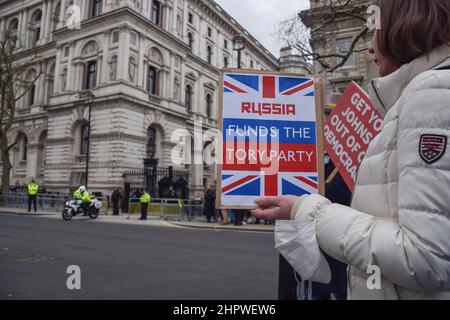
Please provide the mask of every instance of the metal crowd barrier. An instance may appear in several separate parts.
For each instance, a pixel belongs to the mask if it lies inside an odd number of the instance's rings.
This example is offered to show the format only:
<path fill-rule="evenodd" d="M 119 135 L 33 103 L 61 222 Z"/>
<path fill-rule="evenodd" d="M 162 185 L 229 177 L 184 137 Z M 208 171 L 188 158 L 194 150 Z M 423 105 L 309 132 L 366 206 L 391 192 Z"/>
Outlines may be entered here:
<path fill-rule="evenodd" d="M 204 219 L 203 214 L 203 203 L 199 201 L 184 199 L 185 200 L 173 199 L 164 199 L 152 198 L 148 208 L 147 216 L 159 217 L 166 220 L 170 219 L 179 220 L 195 220 Z M 141 214 L 141 204 L 139 198 L 130 198 L 128 202 L 128 214 Z"/>
<path fill-rule="evenodd" d="M 42 194 L 38 194 L 36 199 L 38 211 L 51 212 L 59 213 L 63 211 L 66 202 L 74 197 L 70 195 Z M 28 210 L 28 195 L 25 193 L 17 193 L 13 193 L 3 194 L 0 195 L 0 207 L 7 208 L 14 208 L 19 209 Z M 108 209 L 108 204 L 105 197 L 97 197 L 102 203 L 102 207 L 99 214 L 106 214 Z M 32 210 L 34 210 L 33 205 L 32 206 Z"/>

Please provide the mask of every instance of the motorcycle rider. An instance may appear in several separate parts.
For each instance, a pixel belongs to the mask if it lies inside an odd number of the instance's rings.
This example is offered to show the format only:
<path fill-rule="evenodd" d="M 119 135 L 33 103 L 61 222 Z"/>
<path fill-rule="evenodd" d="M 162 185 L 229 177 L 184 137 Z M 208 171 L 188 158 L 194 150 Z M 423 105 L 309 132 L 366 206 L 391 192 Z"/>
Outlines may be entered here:
<path fill-rule="evenodd" d="M 74 200 L 78 201 L 79 204 L 80 202 L 81 208 L 85 214 L 86 215 L 88 211 L 89 207 L 90 202 L 91 204 L 91 199 L 88 191 L 85 186 L 81 186 L 74 192 L 73 196 Z"/>

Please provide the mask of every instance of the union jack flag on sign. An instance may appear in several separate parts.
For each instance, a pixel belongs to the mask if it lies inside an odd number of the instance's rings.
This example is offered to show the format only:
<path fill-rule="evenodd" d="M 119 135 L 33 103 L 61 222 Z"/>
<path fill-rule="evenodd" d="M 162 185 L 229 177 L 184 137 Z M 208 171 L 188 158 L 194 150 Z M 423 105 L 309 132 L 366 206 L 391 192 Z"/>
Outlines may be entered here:
<path fill-rule="evenodd" d="M 224 83 L 224 93 L 234 93 L 241 94 L 256 93 L 260 94 L 262 98 L 274 99 L 278 96 L 290 96 L 299 93 L 305 96 L 314 97 L 314 81 L 310 78 L 303 78 L 282 76 L 278 77 L 278 81 L 276 81 L 277 77 L 273 76 L 245 75 L 239 74 L 227 74 Z"/>
<path fill-rule="evenodd" d="M 318 193 L 318 179 L 316 174 L 308 173 L 285 173 L 285 172 L 274 175 L 265 175 L 260 172 L 254 172 L 253 174 L 250 172 L 226 172 L 222 176 L 222 193 L 226 196 L 272 196 L 291 195 L 300 196 L 306 194 Z"/>
<path fill-rule="evenodd" d="M 315 84 L 313 78 L 263 73 L 259 74 L 245 73 L 225 73 L 223 77 L 223 96 L 220 128 L 223 134 L 223 163 L 219 169 L 220 189 L 220 203 L 222 207 L 254 207 L 254 200 L 259 196 L 304 195 L 318 192 L 317 137 L 316 131 Z"/>

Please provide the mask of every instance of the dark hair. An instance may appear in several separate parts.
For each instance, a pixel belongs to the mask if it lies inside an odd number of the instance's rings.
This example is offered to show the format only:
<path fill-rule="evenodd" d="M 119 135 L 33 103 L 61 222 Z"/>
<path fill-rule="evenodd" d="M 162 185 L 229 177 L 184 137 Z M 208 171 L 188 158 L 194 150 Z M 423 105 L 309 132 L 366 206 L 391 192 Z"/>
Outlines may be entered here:
<path fill-rule="evenodd" d="M 378 33 L 377 43 L 380 51 L 386 56 L 389 57 L 399 64 L 406 64 L 423 55 L 428 54 L 434 49 L 445 44 L 450 44 L 450 0 L 377 0 L 381 10 L 381 29 Z"/>

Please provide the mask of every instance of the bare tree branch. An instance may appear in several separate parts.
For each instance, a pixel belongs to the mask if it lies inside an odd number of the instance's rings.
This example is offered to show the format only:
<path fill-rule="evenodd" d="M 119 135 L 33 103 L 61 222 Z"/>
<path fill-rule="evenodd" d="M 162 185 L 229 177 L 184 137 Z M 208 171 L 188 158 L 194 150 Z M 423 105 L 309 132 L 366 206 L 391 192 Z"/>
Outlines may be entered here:
<path fill-rule="evenodd" d="M 316 63 L 322 67 L 326 72 L 333 72 L 344 66 L 348 60 L 353 54 L 365 51 L 368 48 L 359 49 L 358 44 L 367 36 L 369 29 L 364 25 L 367 20 L 364 11 L 353 5 L 357 0 L 323 0 L 321 6 L 314 8 L 314 14 L 321 18 L 314 17 L 308 18 L 323 21 L 312 29 L 307 28 L 301 19 L 309 16 L 312 11 L 307 11 L 291 18 L 280 23 L 274 36 L 281 42 L 286 45 L 297 50 L 301 57 L 310 64 Z M 361 29 L 353 39 L 347 52 L 340 52 L 336 46 L 336 52 L 325 52 L 325 42 L 318 47 L 318 43 L 323 42 L 327 39 L 332 39 L 339 31 L 339 23 L 350 19 L 362 21 Z"/>
<path fill-rule="evenodd" d="M 1 37 L 0 42 L 0 156 L 2 163 L 2 191 L 7 192 L 9 188 L 9 181 L 10 171 L 12 167 L 9 157 L 9 153 L 16 143 L 15 140 L 11 145 L 8 141 L 8 133 L 13 126 L 16 114 L 16 103 L 28 93 L 43 74 L 42 68 L 42 64 L 37 61 L 39 57 L 35 52 L 31 54 L 31 58 L 19 57 L 17 53 L 17 37 L 6 31 Z M 36 73 L 31 79 L 27 79 L 27 71 L 32 67 L 37 69 Z"/>

